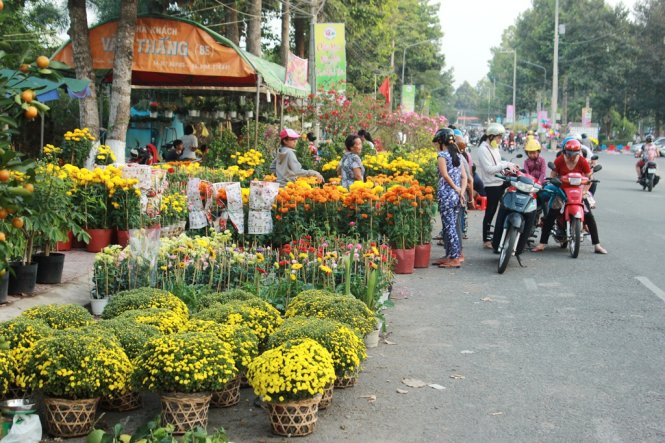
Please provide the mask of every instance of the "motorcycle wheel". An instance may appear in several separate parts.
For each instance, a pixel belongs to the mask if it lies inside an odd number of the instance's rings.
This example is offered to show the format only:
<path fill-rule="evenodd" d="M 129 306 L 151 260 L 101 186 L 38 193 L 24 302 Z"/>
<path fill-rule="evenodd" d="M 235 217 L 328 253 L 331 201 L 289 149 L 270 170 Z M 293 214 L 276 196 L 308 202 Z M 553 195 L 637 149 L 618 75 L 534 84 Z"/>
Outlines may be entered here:
<path fill-rule="evenodd" d="M 505 237 L 504 241 L 500 255 L 498 265 L 498 273 L 502 275 L 505 271 L 515 248 L 518 233 L 518 229 L 514 227 L 511 227 L 508 233 Z"/>
<path fill-rule="evenodd" d="M 570 254 L 572 258 L 577 258 L 579 254 L 581 238 L 581 222 L 579 218 L 574 218 L 570 223 L 570 231 L 571 237 L 568 243 L 569 249 Z"/>
<path fill-rule="evenodd" d="M 654 184 L 654 176 L 652 175 L 651 174 L 648 180 L 648 191 L 651 192 L 652 192 Z"/>

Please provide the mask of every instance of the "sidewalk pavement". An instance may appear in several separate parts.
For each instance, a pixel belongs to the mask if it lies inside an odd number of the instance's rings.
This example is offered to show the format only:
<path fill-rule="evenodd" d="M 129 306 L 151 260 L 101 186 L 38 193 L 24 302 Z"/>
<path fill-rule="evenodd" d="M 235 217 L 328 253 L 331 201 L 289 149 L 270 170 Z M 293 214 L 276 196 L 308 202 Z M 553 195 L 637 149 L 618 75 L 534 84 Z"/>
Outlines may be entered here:
<path fill-rule="evenodd" d="M 8 296 L 6 304 L 0 306 L 0 321 L 5 321 L 15 318 L 27 309 L 34 306 L 54 303 L 58 304 L 75 303 L 86 305 L 89 301 L 92 284 L 92 273 L 95 254 L 80 250 L 72 250 L 63 253 L 66 255 L 61 284 L 53 285 L 37 284 L 32 295 L 28 296 Z"/>

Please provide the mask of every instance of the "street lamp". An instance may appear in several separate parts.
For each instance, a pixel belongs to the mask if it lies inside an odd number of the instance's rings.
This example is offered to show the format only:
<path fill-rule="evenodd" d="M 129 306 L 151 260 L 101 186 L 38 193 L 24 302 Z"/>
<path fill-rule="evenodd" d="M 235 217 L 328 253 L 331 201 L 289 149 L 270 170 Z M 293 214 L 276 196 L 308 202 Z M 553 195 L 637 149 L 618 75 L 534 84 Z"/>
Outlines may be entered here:
<path fill-rule="evenodd" d="M 404 86 L 405 66 L 405 57 L 406 51 L 407 49 L 412 47 L 430 42 L 435 39 L 427 39 L 429 40 L 425 40 L 409 45 L 407 45 L 403 50 L 402 66 L 401 79 L 401 84 L 402 88 Z"/>
<path fill-rule="evenodd" d="M 551 114 L 552 128 L 556 130 L 556 117 L 558 102 L 557 104 L 558 96 L 558 56 L 559 34 L 559 0 L 555 0 L 554 40 L 553 57 L 552 91 L 551 106 Z M 552 148 L 556 146 L 556 141 L 552 138 Z"/>
<path fill-rule="evenodd" d="M 543 82 L 542 97 L 544 103 L 544 101 L 546 88 L 546 69 L 544 66 L 531 62 L 524 60 L 520 60 L 520 62 L 536 67 L 543 70 L 544 77 Z M 539 106 L 538 111 L 541 111 L 540 104 L 540 99 L 538 105 Z"/>
<path fill-rule="evenodd" d="M 515 128 L 517 123 L 516 118 L 517 120 L 516 103 L 516 65 L 517 61 L 516 52 L 515 48 L 510 50 L 496 51 L 499 53 L 512 53 L 514 57 L 513 64 L 513 95 L 512 99 L 513 119 L 512 124 L 513 122 L 513 128 Z"/>

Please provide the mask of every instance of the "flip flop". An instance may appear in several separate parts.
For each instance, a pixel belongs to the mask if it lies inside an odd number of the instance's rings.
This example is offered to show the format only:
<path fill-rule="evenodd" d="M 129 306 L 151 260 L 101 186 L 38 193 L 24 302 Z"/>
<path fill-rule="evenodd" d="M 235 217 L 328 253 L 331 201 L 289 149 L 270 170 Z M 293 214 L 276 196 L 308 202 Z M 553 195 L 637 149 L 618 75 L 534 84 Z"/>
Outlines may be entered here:
<path fill-rule="evenodd" d="M 543 247 L 542 249 L 537 246 L 533 248 L 532 247 L 531 252 L 538 253 L 543 252 L 545 248 Z"/>

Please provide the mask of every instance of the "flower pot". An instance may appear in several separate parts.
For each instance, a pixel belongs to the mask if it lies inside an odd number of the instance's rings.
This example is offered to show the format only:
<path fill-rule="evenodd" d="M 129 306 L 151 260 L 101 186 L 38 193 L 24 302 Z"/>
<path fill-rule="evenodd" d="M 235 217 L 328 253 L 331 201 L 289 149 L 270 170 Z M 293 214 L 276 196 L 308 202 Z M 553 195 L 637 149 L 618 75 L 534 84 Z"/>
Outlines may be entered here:
<path fill-rule="evenodd" d="M 169 118 L 173 118 L 174 112 L 170 110 L 166 110 L 168 111 L 164 111 L 164 117 Z"/>
<path fill-rule="evenodd" d="M 228 382 L 222 390 L 212 392 L 212 396 L 210 404 L 210 407 L 217 408 L 224 408 L 236 405 L 240 400 L 240 394 L 241 378 L 239 374 L 235 378 Z"/>
<path fill-rule="evenodd" d="M 86 229 L 86 232 L 90 235 L 90 239 L 85 249 L 89 252 L 99 252 L 105 247 L 110 245 L 112 237 L 113 229 Z"/>
<path fill-rule="evenodd" d="M 128 392 L 128 393 L 115 397 L 102 397 L 100 404 L 101 408 L 108 411 L 119 412 L 124 412 L 139 409 L 142 405 L 142 400 L 140 394 L 136 392 Z"/>
<path fill-rule="evenodd" d="M 0 280 L 0 304 L 4 304 L 7 300 L 8 292 L 8 287 L 10 274 L 8 270 L 7 270 Z"/>
<path fill-rule="evenodd" d="M 343 389 L 348 388 L 355 386 L 359 371 L 359 367 L 354 370 L 347 370 L 342 377 L 337 377 L 334 382 L 334 387 L 339 389 Z"/>
<path fill-rule="evenodd" d="M 230 111 L 228 112 L 229 118 L 236 118 L 237 116 L 237 111 Z"/>
<path fill-rule="evenodd" d="M 273 433 L 278 435 L 292 437 L 309 435 L 314 431 L 316 422 L 318 418 L 318 406 L 321 398 L 320 394 L 312 398 L 295 401 L 278 403 L 272 402 L 267 402 L 268 411 Z"/>
<path fill-rule="evenodd" d="M 158 118 L 158 112 L 156 111 L 151 111 L 150 114 L 150 118 L 154 118 L 154 119 Z"/>
<path fill-rule="evenodd" d="M 73 238 L 73 234 L 70 230 L 68 233 L 68 240 L 64 241 L 60 241 L 56 243 L 56 250 L 59 251 L 68 251 L 72 249 L 72 245 L 74 237 Z"/>
<path fill-rule="evenodd" d="M 226 112 L 224 111 L 216 111 L 215 116 L 218 119 L 225 119 L 226 117 Z"/>
<path fill-rule="evenodd" d="M 393 249 L 396 259 L 394 271 L 397 274 L 409 274 L 413 273 L 415 257 L 415 248 L 411 248 L 409 249 Z"/>
<path fill-rule="evenodd" d="M 33 263 L 25 265 L 15 262 L 10 264 L 13 271 L 9 278 L 8 289 L 8 294 L 12 295 L 19 294 L 29 294 L 33 292 L 35 287 L 38 267 L 37 263 Z"/>
<path fill-rule="evenodd" d="M 200 116 L 200 112 L 199 110 L 191 109 L 193 110 L 189 110 L 188 113 L 190 117 L 198 117 Z"/>
<path fill-rule="evenodd" d="M 170 424 L 174 426 L 174 434 L 182 434 L 199 426 L 206 428 L 208 420 L 208 413 L 211 397 L 211 393 L 165 393 L 160 396 L 162 408 L 161 414 L 162 424 L 166 425 Z"/>
<path fill-rule="evenodd" d="M 63 268 L 64 268 L 65 254 L 61 253 L 51 253 L 48 256 L 40 254 L 32 256 L 33 262 L 38 264 L 36 280 L 37 283 L 46 284 L 57 284 L 61 283 Z"/>
<path fill-rule="evenodd" d="M 320 410 L 326 409 L 328 407 L 332 404 L 334 389 L 334 383 L 330 382 L 324 389 L 324 392 L 320 401 L 318 408 Z"/>
<path fill-rule="evenodd" d="M 425 268 L 429 267 L 431 254 L 431 243 L 427 243 L 429 244 L 415 245 L 415 251 L 414 268 Z"/>
<path fill-rule="evenodd" d="M 379 340 L 380 331 L 378 328 L 367 334 L 364 338 L 364 342 L 367 348 L 374 348 L 378 346 Z"/>
<path fill-rule="evenodd" d="M 122 230 L 116 229 L 115 233 L 116 235 L 116 244 L 121 245 L 119 246 L 125 247 L 128 245 L 129 241 L 129 231 L 127 230 Z"/>
<path fill-rule="evenodd" d="M 91 313 L 96 316 L 101 316 L 103 312 L 106 305 L 108 304 L 109 298 L 93 299 L 92 297 L 90 300 L 91 309 Z"/>
<path fill-rule="evenodd" d="M 88 434 L 92 430 L 97 410 L 99 398 L 89 399 L 71 400 L 59 398 L 45 397 L 44 400 L 46 425 L 48 433 L 53 436 L 67 438 L 81 436 Z"/>
<path fill-rule="evenodd" d="M 249 119 L 253 118 L 254 114 L 253 111 L 246 111 L 246 113 L 245 114 L 247 119 Z"/>

